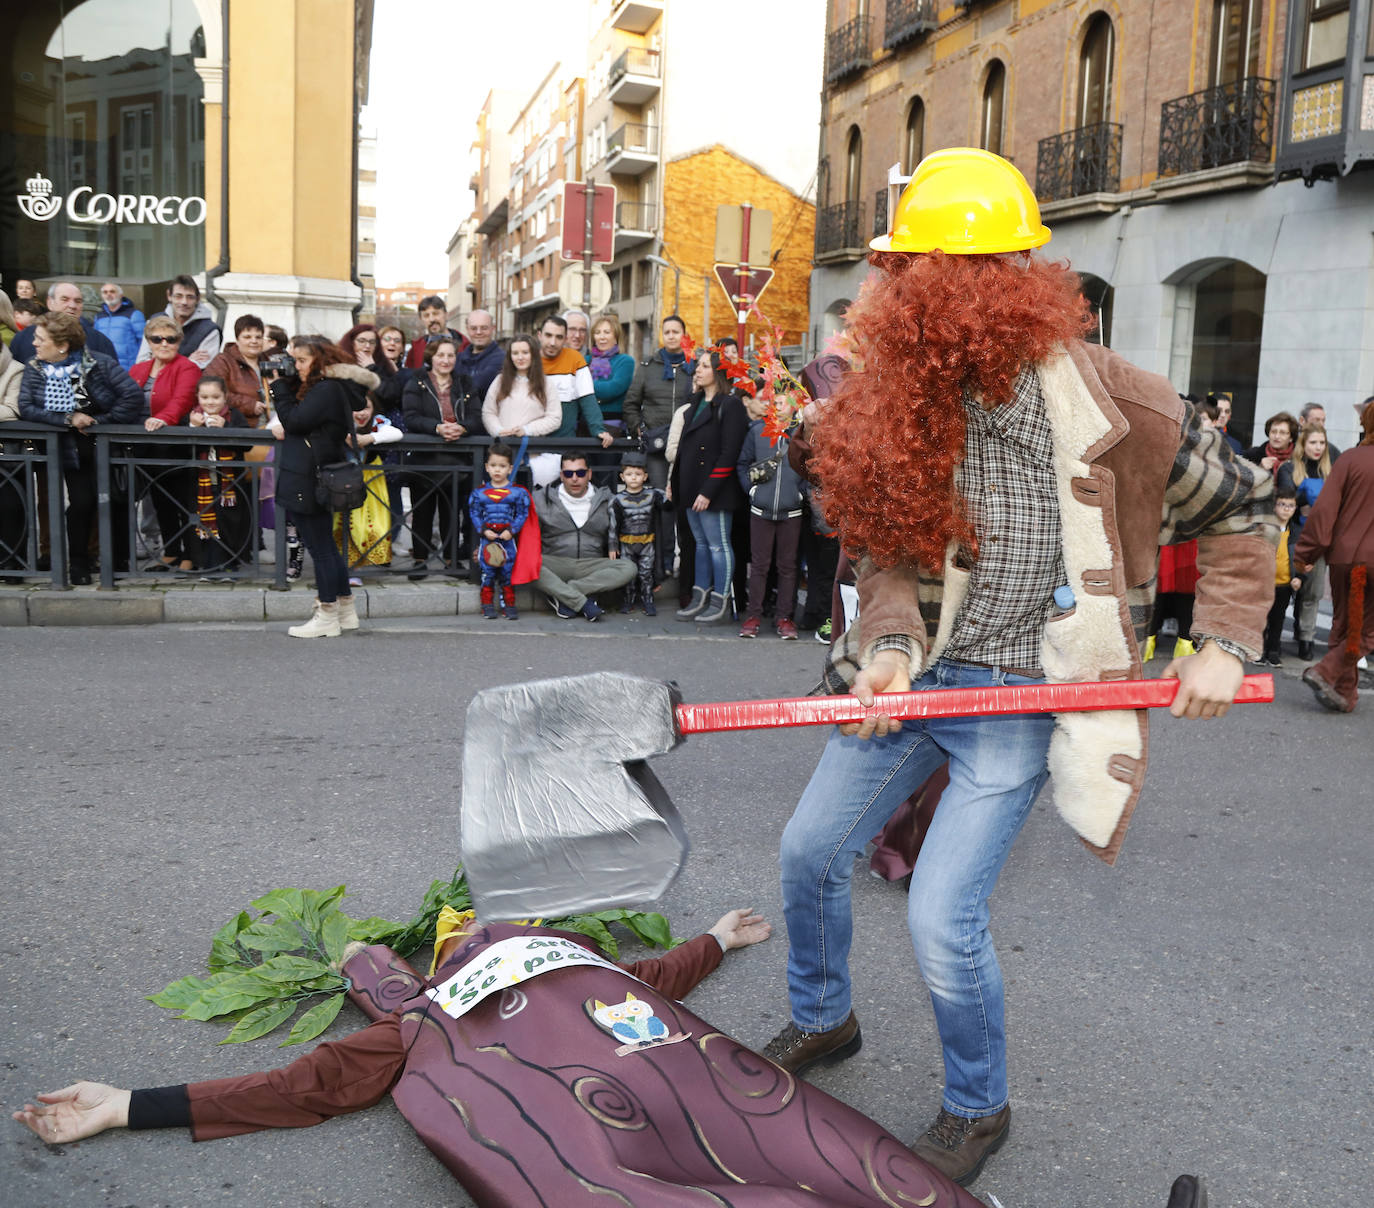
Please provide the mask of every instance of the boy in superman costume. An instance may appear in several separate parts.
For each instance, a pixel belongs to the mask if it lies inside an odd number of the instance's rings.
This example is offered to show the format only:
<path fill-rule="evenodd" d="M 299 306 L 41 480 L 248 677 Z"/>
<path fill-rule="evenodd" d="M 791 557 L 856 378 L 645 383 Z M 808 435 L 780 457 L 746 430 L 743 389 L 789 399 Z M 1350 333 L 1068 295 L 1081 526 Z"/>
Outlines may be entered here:
<path fill-rule="evenodd" d="M 494 619 L 498 616 L 494 590 L 500 584 L 504 616 L 511 620 L 518 619 L 511 574 L 517 557 L 517 539 L 530 513 L 530 500 L 527 491 L 511 483 L 514 459 L 513 450 L 497 442 L 489 448 L 485 464 L 488 482 L 471 493 L 468 506 L 473 528 L 478 535 L 478 558 L 481 569 L 481 606 L 484 617 Z"/>

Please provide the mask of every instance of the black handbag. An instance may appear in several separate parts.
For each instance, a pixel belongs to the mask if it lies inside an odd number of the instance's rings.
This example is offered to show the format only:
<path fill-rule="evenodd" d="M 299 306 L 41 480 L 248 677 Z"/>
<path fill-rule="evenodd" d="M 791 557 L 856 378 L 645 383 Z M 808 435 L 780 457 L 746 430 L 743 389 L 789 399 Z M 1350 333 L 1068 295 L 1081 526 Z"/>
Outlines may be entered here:
<path fill-rule="evenodd" d="M 358 449 L 358 459 L 328 463 L 317 467 L 316 502 L 329 512 L 346 512 L 362 508 L 366 498 L 361 451 Z M 357 433 L 352 410 L 348 408 L 349 427 L 353 442 L 353 448 L 357 451 Z"/>
<path fill-rule="evenodd" d="M 664 455 L 666 448 L 671 428 L 671 424 L 658 427 L 641 429 L 640 442 L 642 451 L 646 454 Z"/>

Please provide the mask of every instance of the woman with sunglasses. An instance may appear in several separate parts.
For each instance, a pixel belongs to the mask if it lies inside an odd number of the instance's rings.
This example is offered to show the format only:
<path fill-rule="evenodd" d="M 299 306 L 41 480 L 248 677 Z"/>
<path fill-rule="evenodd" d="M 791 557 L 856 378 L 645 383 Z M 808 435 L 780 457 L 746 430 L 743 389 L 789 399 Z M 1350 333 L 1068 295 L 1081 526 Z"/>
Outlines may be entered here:
<path fill-rule="evenodd" d="M 129 376 L 143 389 L 149 413 L 144 425 L 148 432 L 182 424 L 195 405 L 196 386 L 201 375 L 199 367 L 178 351 L 184 335 L 181 326 L 170 315 L 160 314 L 148 319 L 143 335 L 152 354 L 150 359 L 134 364 Z M 163 545 L 161 557 L 150 569 L 161 571 L 174 568 L 189 573 L 193 568 L 190 551 L 182 536 L 190 536 L 191 522 L 178 502 L 186 493 L 183 482 L 187 472 L 179 467 L 159 471 L 149 469 L 149 490 Z M 150 456 L 178 457 L 185 451 L 176 445 L 144 447 Z"/>

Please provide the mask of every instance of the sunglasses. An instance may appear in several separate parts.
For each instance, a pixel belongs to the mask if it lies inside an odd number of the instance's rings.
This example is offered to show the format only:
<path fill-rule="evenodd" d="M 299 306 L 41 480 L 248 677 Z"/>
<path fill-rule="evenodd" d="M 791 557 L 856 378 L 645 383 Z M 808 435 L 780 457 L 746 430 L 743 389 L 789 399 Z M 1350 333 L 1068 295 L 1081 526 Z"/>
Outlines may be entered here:
<path fill-rule="evenodd" d="M 162 336 L 158 335 L 146 336 L 147 341 L 150 345 L 159 344 L 177 344 L 181 341 L 175 336 L 169 335 Z"/>
<path fill-rule="evenodd" d="M 578 469 L 566 469 L 562 470 L 562 476 L 566 478 L 586 478 L 589 472 L 588 468 L 584 468 Z"/>

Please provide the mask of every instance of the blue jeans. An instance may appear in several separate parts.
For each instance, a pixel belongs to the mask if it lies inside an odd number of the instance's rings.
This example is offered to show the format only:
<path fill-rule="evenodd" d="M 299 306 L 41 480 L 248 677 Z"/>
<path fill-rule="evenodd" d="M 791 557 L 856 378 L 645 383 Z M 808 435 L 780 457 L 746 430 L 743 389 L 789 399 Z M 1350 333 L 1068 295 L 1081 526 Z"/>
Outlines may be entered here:
<path fill-rule="evenodd" d="M 694 585 L 724 595 L 729 594 L 734 573 L 734 554 L 730 539 L 733 511 L 708 509 L 700 512 L 689 509 L 687 515 L 689 527 L 696 542 L 694 574 Z"/>
<path fill-rule="evenodd" d="M 988 901 L 1012 846 L 1047 775 L 1047 750 L 1055 722 L 1049 713 L 907 721 L 897 733 L 866 741 L 834 732 L 781 840 L 783 911 L 789 934 L 788 978 L 792 1018 L 804 1032 L 824 1031 L 842 1024 L 852 1008 L 848 957 L 852 934 L 851 881 L 856 859 L 902 803 L 947 759 L 951 777 L 923 843 L 910 886 L 908 921 L 917 960 L 931 997 L 945 1058 L 944 1109 L 970 1119 L 999 1112 L 1007 1101 L 1003 983 L 988 928 Z M 913 687 L 919 689 L 1025 684 L 1039 682 L 998 670 L 940 659 Z"/>

